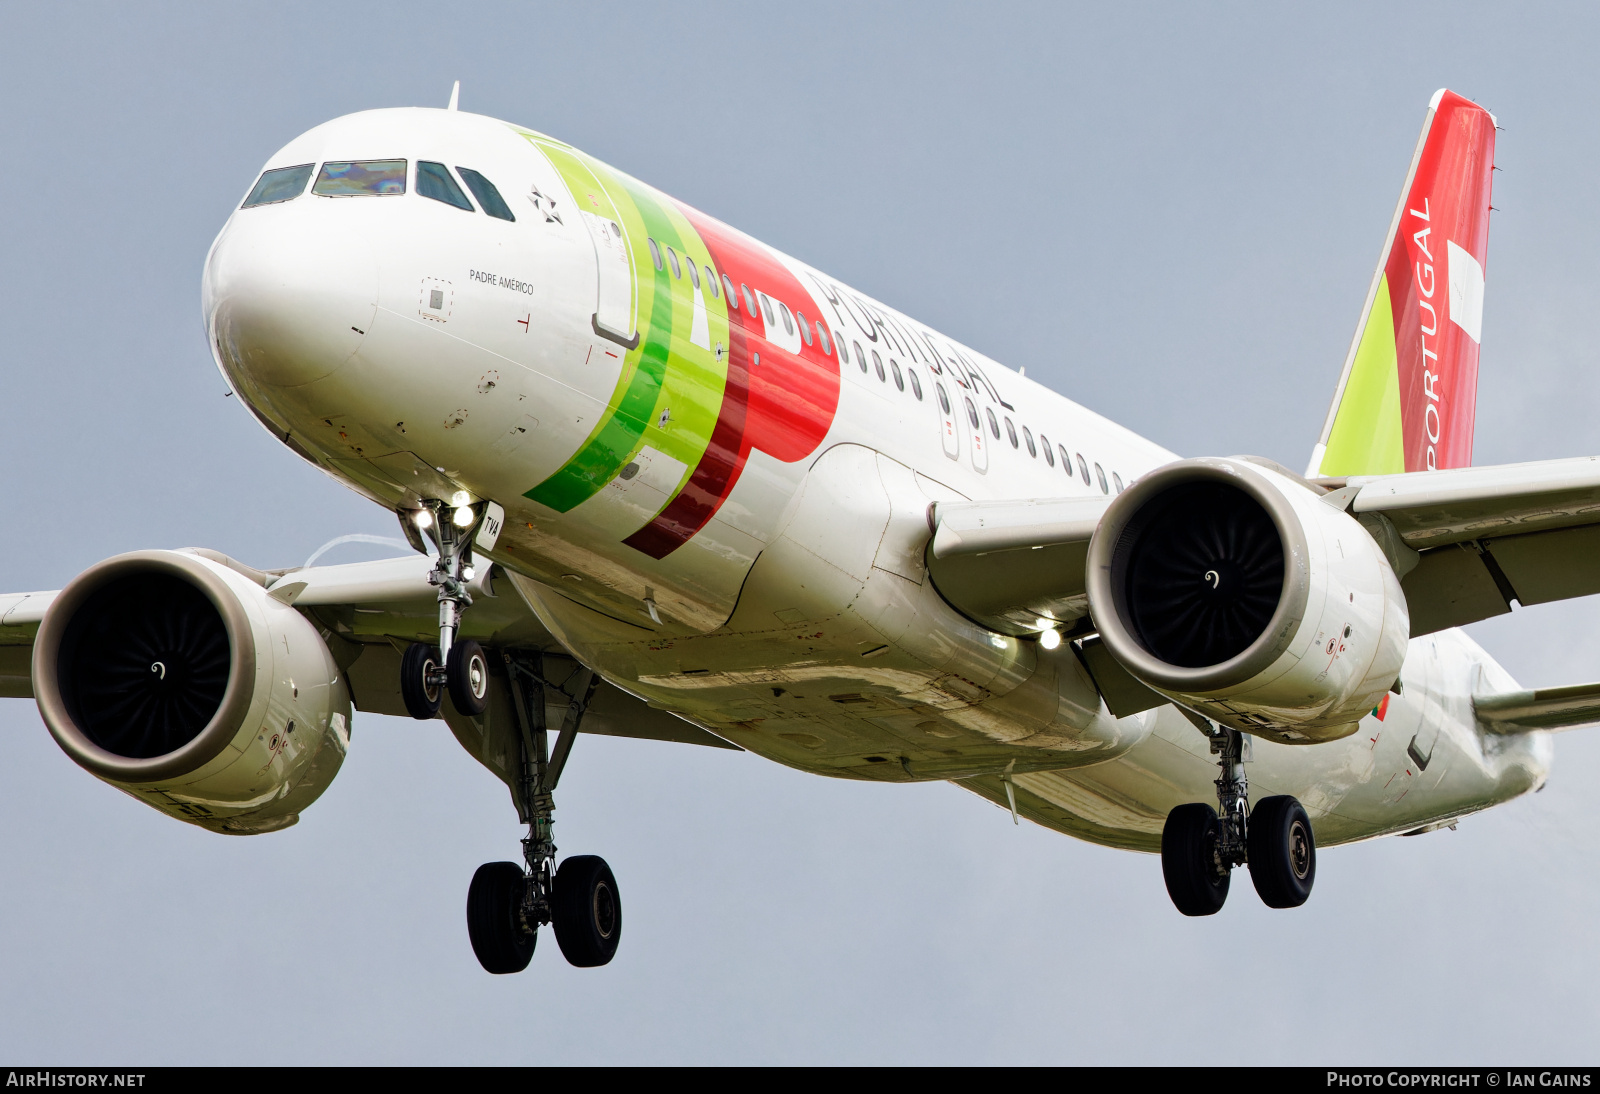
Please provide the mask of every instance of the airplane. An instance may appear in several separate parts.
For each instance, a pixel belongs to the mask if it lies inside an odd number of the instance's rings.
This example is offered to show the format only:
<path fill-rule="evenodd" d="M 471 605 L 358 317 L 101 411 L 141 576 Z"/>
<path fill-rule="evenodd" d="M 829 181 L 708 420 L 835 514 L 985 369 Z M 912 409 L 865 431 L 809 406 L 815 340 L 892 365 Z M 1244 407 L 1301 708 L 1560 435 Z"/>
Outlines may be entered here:
<path fill-rule="evenodd" d="M 818 775 L 889 783 L 948 780 L 1035 824 L 1106 846 L 1158 854 L 1169 897 L 1184 916 L 1217 914 L 1240 866 L 1270 908 L 1302 906 L 1315 885 L 1317 847 L 1433 831 L 1545 784 L 1555 731 L 1600 720 L 1600 683 L 1526 691 L 1458 627 L 1524 606 L 1600 592 L 1600 457 L 1474 468 L 1471 463 L 1496 124 L 1485 108 L 1443 89 L 1433 96 L 1329 410 L 1304 475 L 1256 456 L 1180 457 L 941 333 L 543 133 L 458 109 L 459 83 L 447 107 L 368 110 L 320 124 L 271 155 L 215 238 L 201 277 L 205 336 L 229 392 L 292 453 L 394 514 L 413 554 L 370 562 L 261 569 L 205 548 L 135 550 L 90 567 L 59 590 L 0 596 L 0 695 L 32 699 L 60 748 L 91 775 L 176 819 L 225 835 L 286 829 L 329 787 L 350 749 L 353 711 L 438 720 L 505 786 L 524 834 L 519 858 L 480 866 L 467 891 L 468 938 L 486 972 L 522 972 L 545 925 L 574 966 L 608 964 L 622 935 L 620 888 L 602 857 L 557 854 L 552 813 L 560 776 L 582 733 L 739 749 Z"/>

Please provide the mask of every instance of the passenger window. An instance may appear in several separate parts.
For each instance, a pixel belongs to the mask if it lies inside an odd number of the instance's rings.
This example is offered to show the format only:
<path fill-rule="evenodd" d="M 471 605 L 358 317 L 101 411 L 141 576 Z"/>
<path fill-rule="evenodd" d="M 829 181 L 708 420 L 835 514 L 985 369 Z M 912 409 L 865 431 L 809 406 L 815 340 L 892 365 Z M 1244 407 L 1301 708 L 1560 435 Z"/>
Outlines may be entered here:
<path fill-rule="evenodd" d="M 496 187 L 479 172 L 458 166 L 456 170 L 478 202 L 479 206 L 487 215 L 499 219 L 514 222 L 515 216 L 504 201 Z"/>
<path fill-rule="evenodd" d="M 976 430 L 981 430 L 980 421 L 975 407 L 970 397 L 964 397 L 964 400 L 971 427 Z"/>
<path fill-rule="evenodd" d="M 391 160 L 335 162 L 324 163 L 312 191 L 315 195 L 336 197 L 351 196 L 388 196 L 405 194 L 407 161 L 403 159 Z"/>
<path fill-rule="evenodd" d="M 766 294 L 758 292 L 757 297 L 760 303 L 766 326 L 770 329 L 776 329 L 776 320 L 773 312 L 771 300 Z"/>
<path fill-rule="evenodd" d="M 861 372 L 866 373 L 868 369 L 866 358 L 859 342 L 853 342 L 853 349 L 855 357 Z"/>
<path fill-rule="evenodd" d="M 1094 466 L 1099 486 L 1103 494 L 1110 493 L 1106 476 L 1100 464 L 1096 463 Z"/>
<path fill-rule="evenodd" d="M 1034 440 L 1032 434 L 1025 425 L 1022 429 L 1023 439 L 1031 457 L 1037 458 L 1037 453 Z"/>
<path fill-rule="evenodd" d="M 803 314 L 797 311 L 795 314 L 798 326 L 806 344 L 809 346 L 813 344 L 813 340 L 808 322 Z"/>
<path fill-rule="evenodd" d="M 682 279 L 682 271 L 678 257 L 674 249 L 670 245 L 667 249 L 667 255 L 674 279 Z"/>
<path fill-rule="evenodd" d="M 795 331 L 794 321 L 787 307 L 781 301 L 777 303 L 777 310 L 783 322 L 786 333 L 793 335 Z"/>
<path fill-rule="evenodd" d="M 998 439 L 1000 435 L 999 425 L 991 408 L 986 407 L 985 412 L 987 416 L 990 431 L 993 437 Z"/>
<path fill-rule="evenodd" d="M 716 274 L 708 265 L 705 270 L 706 283 L 714 300 L 720 297 Z"/>
<path fill-rule="evenodd" d="M 908 367 L 907 372 L 914 395 L 918 401 L 923 401 L 923 393 L 918 376 L 915 370 Z"/>
<path fill-rule="evenodd" d="M 729 304 L 734 310 L 738 310 L 739 306 L 738 294 L 729 276 L 725 274 L 722 277 L 722 282 L 726 292 L 726 298 Z"/>
<path fill-rule="evenodd" d="M 663 260 L 661 251 L 659 246 L 653 237 L 647 237 L 647 242 L 654 266 L 659 271 L 663 269 Z"/>
<path fill-rule="evenodd" d="M 313 163 L 298 166 L 276 169 L 264 172 L 243 203 L 241 209 L 267 204 L 287 201 L 302 195 L 314 169 Z"/>
<path fill-rule="evenodd" d="M 685 263 L 693 287 L 698 291 L 700 288 L 700 282 L 698 268 L 695 262 L 686 256 Z"/>
<path fill-rule="evenodd" d="M 1086 460 L 1082 454 L 1078 452 L 1077 457 L 1077 461 L 1083 483 L 1087 486 L 1091 484 L 1090 474 Z"/>
<path fill-rule="evenodd" d="M 841 340 L 836 343 L 839 357 L 841 364 L 849 364 L 849 357 L 846 346 L 846 343 Z"/>
<path fill-rule="evenodd" d="M 816 320 L 816 330 L 818 341 L 825 354 L 831 354 L 831 347 L 829 338 L 826 329 L 821 320 Z"/>
<path fill-rule="evenodd" d="M 1005 426 L 1009 441 L 1011 445 L 1014 449 L 1018 448 L 1019 442 L 1016 430 L 1011 419 L 1008 416 L 1005 420 Z"/>
<path fill-rule="evenodd" d="M 874 367 L 877 375 L 881 382 L 886 380 L 886 376 L 884 367 L 877 351 L 872 349 L 871 354 Z"/>
<path fill-rule="evenodd" d="M 898 390 L 905 391 L 905 383 L 899 366 L 896 360 L 891 358 L 889 363 L 895 384 Z"/>
<path fill-rule="evenodd" d="M 1063 445 L 1058 445 L 1059 454 L 1062 467 L 1069 476 L 1072 474 L 1072 462 L 1071 457 Z"/>
<path fill-rule="evenodd" d="M 1113 472 L 1112 477 L 1113 484 L 1116 492 L 1120 494 L 1124 489 L 1124 484 L 1118 473 Z"/>
<path fill-rule="evenodd" d="M 417 194 L 466 211 L 474 211 L 472 205 L 443 164 L 425 161 L 420 161 L 417 170 Z"/>
<path fill-rule="evenodd" d="M 746 306 L 746 309 L 752 317 L 758 316 L 759 314 L 755 300 L 748 285 L 741 283 L 741 288 Z"/>
<path fill-rule="evenodd" d="M 1047 437 L 1041 434 L 1039 438 L 1039 442 L 1045 459 L 1048 465 L 1053 468 L 1055 465 L 1055 457 L 1052 446 Z"/>
<path fill-rule="evenodd" d="M 948 415 L 952 413 L 951 408 L 946 391 L 940 383 L 936 382 L 935 386 L 936 390 L 936 396 L 941 409 L 942 413 Z"/>

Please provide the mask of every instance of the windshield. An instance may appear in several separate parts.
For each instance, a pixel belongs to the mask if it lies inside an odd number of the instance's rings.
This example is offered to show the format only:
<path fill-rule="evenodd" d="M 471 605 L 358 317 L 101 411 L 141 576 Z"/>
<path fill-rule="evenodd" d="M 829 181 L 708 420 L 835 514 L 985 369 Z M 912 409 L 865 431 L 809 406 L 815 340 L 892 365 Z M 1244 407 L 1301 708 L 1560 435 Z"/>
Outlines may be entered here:
<path fill-rule="evenodd" d="M 297 166 L 275 169 L 264 172 L 243 203 L 243 208 L 291 200 L 303 193 L 313 169 L 313 163 Z"/>
<path fill-rule="evenodd" d="M 509 221 L 515 221 L 514 215 L 503 199 L 497 188 L 482 174 L 474 170 L 458 166 L 457 171 L 477 199 L 482 210 L 489 216 Z"/>
<path fill-rule="evenodd" d="M 406 193 L 407 160 L 402 159 L 324 163 L 313 189 L 313 193 L 322 196 L 386 196 Z"/>

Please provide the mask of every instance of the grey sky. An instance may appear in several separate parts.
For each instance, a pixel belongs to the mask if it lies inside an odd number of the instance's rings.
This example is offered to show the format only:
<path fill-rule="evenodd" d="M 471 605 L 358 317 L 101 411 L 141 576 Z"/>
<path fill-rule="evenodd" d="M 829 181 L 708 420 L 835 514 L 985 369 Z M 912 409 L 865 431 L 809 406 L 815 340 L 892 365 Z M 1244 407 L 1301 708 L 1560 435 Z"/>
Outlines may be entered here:
<path fill-rule="evenodd" d="M 198 281 L 206 247 L 267 156 L 305 128 L 359 108 L 442 104 L 459 78 L 462 106 L 556 134 L 1187 455 L 1259 453 L 1301 468 L 1318 431 L 1431 92 L 1445 85 L 1495 110 L 1501 123 L 1477 435 L 1479 464 L 1600 453 L 1600 77 L 1595 9 L 1527 6 L 917 5 L 73 5 L 2 4 L 0 48 L 0 265 L 2 458 L 10 491 L 0 589 L 56 588 L 97 559 L 138 547 L 206 545 L 260 565 L 290 565 L 342 532 L 394 534 L 392 518 L 297 461 L 227 398 L 200 335 Z M 1439 834 L 1328 851 L 1306 908 L 1270 913 L 1243 887 L 1215 920 L 1186 921 L 1169 906 L 1155 858 L 1101 849 L 1028 825 L 949 785 L 867 786 L 808 777 L 744 754 L 620 740 L 580 741 L 558 797 L 557 840 L 565 853 L 603 853 L 617 871 L 627 923 L 619 958 L 604 970 L 572 970 L 547 936 L 527 973 L 499 979 L 480 972 L 465 939 L 465 886 L 478 863 L 517 855 L 508 795 L 435 724 L 357 715 L 352 752 L 332 790 L 288 833 L 230 840 L 174 823 L 91 779 L 56 749 L 29 702 L 0 700 L 0 1058 L 33 1062 L 1593 1062 L 1600 1003 L 1594 808 L 1600 775 L 1597 731 L 1564 735 L 1548 790 Z M 1600 678 L 1595 603 L 1527 610 L 1472 631 L 1526 685 Z"/>

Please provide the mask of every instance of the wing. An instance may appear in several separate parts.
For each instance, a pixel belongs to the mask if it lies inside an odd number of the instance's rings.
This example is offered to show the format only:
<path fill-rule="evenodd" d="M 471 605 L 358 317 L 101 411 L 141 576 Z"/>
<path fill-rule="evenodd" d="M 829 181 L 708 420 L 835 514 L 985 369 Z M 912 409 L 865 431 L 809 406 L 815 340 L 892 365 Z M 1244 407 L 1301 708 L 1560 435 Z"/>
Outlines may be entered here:
<path fill-rule="evenodd" d="M 421 555 L 352 564 L 273 571 L 258 570 L 213 551 L 192 550 L 261 584 L 271 597 L 298 610 L 316 624 L 346 677 L 356 710 L 406 716 L 399 686 L 401 653 L 411 641 L 438 641 L 437 590 L 427 581 L 433 560 Z M 514 583 L 496 566 L 487 566 L 469 586 L 475 603 L 464 615 L 461 634 L 491 649 L 542 653 L 576 667 L 577 663 L 543 625 Z M 583 732 L 731 748 L 738 747 L 689 722 L 653 707 L 614 684 L 601 682 L 580 724 Z M 33 640 L 56 591 L 0 595 L 0 696 L 32 698 L 31 657 Z M 487 726 L 475 726 L 452 712 L 445 717 L 463 744 L 490 736 Z M 565 700 L 565 695 L 551 694 L 550 702 Z"/>
<path fill-rule="evenodd" d="M 1533 730 L 1558 730 L 1600 722 L 1600 682 L 1576 685 L 1473 696 L 1474 715 L 1486 731 L 1499 734 L 1512 734 Z"/>
<path fill-rule="evenodd" d="M 1600 456 L 1552 461 L 1313 481 L 1327 502 L 1357 518 L 1384 550 L 1403 585 L 1414 637 L 1506 613 L 1514 603 L 1525 606 L 1600 593 Z M 1037 631 L 1040 616 L 1070 625 L 1088 614 L 1083 568 L 1089 541 L 1110 498 L 937 504 L 930 519 L 935 529 L 928 553 L 929 572 L 943 597 L 965 615 L 1001 633 L 1020 635 Z"/>

